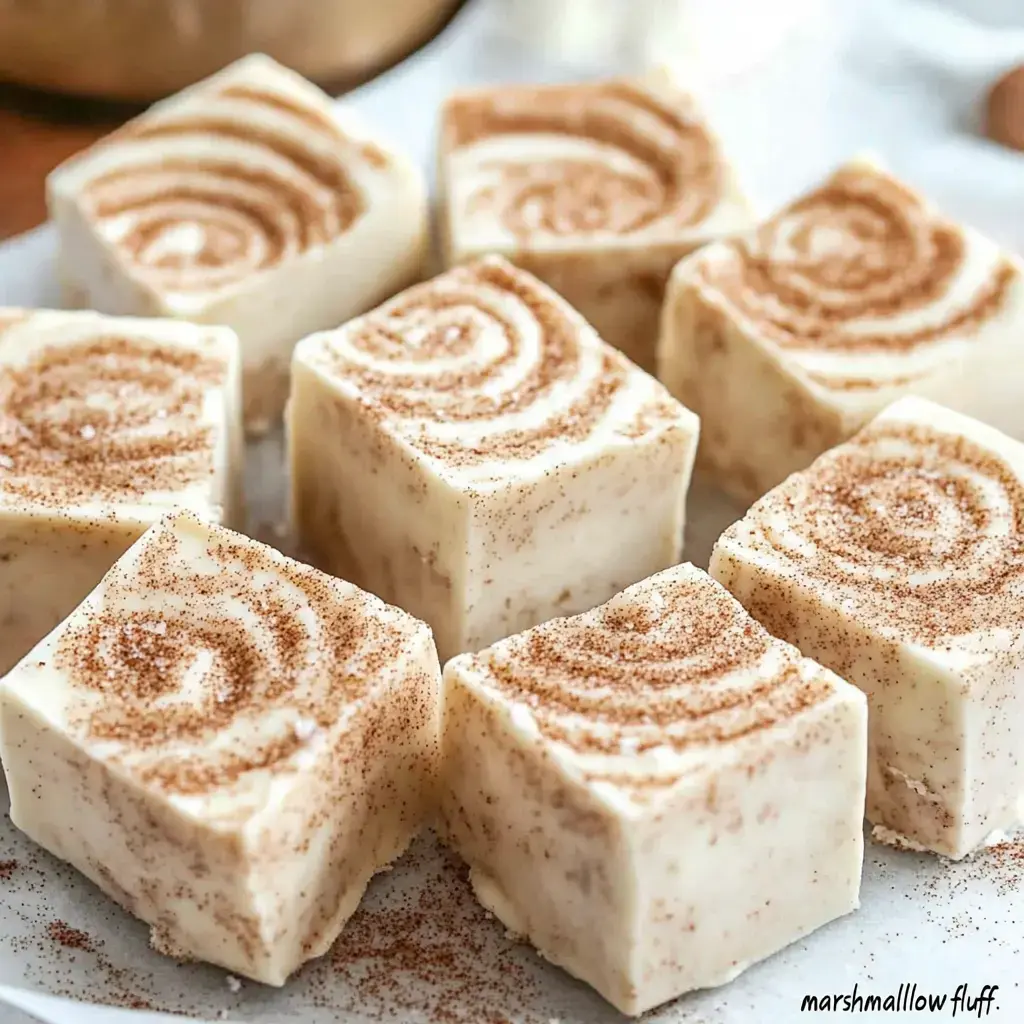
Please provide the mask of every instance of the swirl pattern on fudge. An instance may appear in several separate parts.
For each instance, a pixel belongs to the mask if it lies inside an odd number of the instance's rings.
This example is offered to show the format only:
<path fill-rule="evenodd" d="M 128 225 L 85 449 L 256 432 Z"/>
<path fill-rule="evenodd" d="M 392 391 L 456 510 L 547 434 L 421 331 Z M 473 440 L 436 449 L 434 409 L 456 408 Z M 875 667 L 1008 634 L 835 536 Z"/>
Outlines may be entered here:
<path fill-rule="evenodd" d="M 697 257 L 700 283 L 716 291 L 725 304 L 753 325 L 758 335 L 789 353 L 817 383 L 833 390 L 864 390 L 910 383 L 955 356 L 956 347 L 970 342 L 986 322 L 1000 313 L 1012 284 L 1020 278 L 1020 271 L 995 245 L 942 219 L 922 198 L 869 164 L 854 163 L 840 169 L 822 186 L 765 223 L 750 236 L 721 246 L 715 256 Z"/>
<path fill-rule="evenodd" d="M 528 460 L 553 449 L 566 450 L 595 438 L 639 438 L 679 422 L 684 413 L 663 387 L 602 342 L 580 316 L 548 288 L 499 257 L 489 257 L 404 292 L 369 315 L 353 321 L 337 331 L 316 336 L 320 345 L 311 359 L 330 371 L 338 386 L 357 397 L 365 410 L 406 442 L 452 469 L 485 471 L 489 464 Z"/>
<path fill-rule="evenodd" d="M 842 603 L 852 620 L 875 623 L 884 633 L 935 645 L 943 639 L 1024 625 L 1024 487 L 1016 473 L 993 452 L 965 438 L 921 424 L 883 419 L 869 426 L 848 443 L 822 457 L 808 471 L 794 476 L 756 504 L 746 518 L 764 550 L 805 585 Z"/>
<path fill-rule="evenodd" d="M 449 100 L 444 113 L 444 143 L 449 153 L 460 155 L 474 150 L 473 172 L 480 182 L 466 202 L 465 215 L 486 212 L 522 240 L 535 235 L 575 236 L 607 233 L 625 235 L 648 231 L 663 225 L 677 229 L 693 227 L 706 220 L 722 196 L 721 161 L 716 144 L 693 112 L 690 99 L 680 92 L 655 91 L 638 81 L 619 80 L 601 83 L 537 87 L 504 87 L 498 90 L 458 95 Z"/>
<path fill-rule="evenodd" d="M 419 624 L 374 597 L 217 527 L 195 539 L 209 564 L 201 569 L 176 532 L 159 527 L 117 564 L 105 581 L 102 604 L 62 638 L 56 658 L 81 693 L 80 716 L 88 742 L 115 746 L 110 758 L 146 782 L 184 797 L 231 786 L 251 771 L 286 769 L 295 757 L 316 749 L 317 738 L 343 715 L 359 713 L 357 703 L 379 671 L 396 658 Z"/>
<path fill-rule="evenodd" d="M 203 88 L 191 102 L 181 97 L 175 106 L 157 110 L 125 126 L 100 144 L 105 168 L 84 186 L 80 199 L 89 217 L 140 279 L 164 292 L 213 292 L 328 242 L 346 232 L 363 212 L 365 201 L 345 166 L 355 159 L 378 167 L 388 158 L 374 146 L 348 138 L 328 113 L 271 84 L 229 80 Z"/>
<path fill-rule="evenodd" d="M 634 586 L 593 611 L 571 618 L 554 620 L 501 642 L 469 660 L 473 668 L 515 705 L 526 707 L 542 736 L 563 745 L 583 759 L 588 778 L 639 791 L 673 784 L 685 770 L 680 760 L 691 749 L 729 743 L 782 722 L 818 704 L 832 693 L 832 684 L 794 648 L 776 641 L 714 582 L 691 567 L 683 565 Z"/>
<path fill-rule="evenodd" d="M 108 334 L 106 323 L 74 343 L 45 346 L 34 351 L 22 364 L 6 366 L 0 374 L 0 494 L 23 501 L 58 506 L 81 501 L 130 502 L 152 492 L 178 492 L 209 477 L 214 468 L 211 427 L 204 405 L 208 392 L 225 381 L 229 370 L 222 359 L 198 350 L 162 344 L 153 340 Z"/>

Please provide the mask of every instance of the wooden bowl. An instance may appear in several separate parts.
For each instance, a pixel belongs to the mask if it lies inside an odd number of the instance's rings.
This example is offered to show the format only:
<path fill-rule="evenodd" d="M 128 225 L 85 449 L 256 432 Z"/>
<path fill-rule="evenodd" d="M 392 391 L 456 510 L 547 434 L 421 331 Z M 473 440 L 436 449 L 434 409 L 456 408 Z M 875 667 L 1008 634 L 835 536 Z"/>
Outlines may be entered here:
<path fill-rule="evenodd" d="M 251 52 L 264 52 L 312 79 L 324 84 L 353 84 L 390 65 L 433 36 L 461 0 L 30 0 L 0 0 L 0 79 L 49 91 L 142 103 L 168 95 Z"/>

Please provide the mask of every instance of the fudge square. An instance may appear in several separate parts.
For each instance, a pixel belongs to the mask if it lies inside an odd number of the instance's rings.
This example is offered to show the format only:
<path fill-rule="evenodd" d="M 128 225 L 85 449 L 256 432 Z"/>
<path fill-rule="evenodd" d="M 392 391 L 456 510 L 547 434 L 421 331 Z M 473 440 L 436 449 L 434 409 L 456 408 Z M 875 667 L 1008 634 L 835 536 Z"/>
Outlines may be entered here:
<path fill-rule="evenodd" d="M 238 340 L 231 330 L 169 321 L 106 317 L 91 313 L 0 308 L 0 673 L 5 672 L 82 601 L 119 556 L 153 523 L 171 509 L 185 507 L 213 521 L 232 523 L 242 518 L 242 460 Z"/>
<path fill-rule="evenodd" d="M 666 281 L 675 262 L 702 244 L 753 226 L 752 213 L 716 140 L 690 97 L 677 86 L 666 71 L 659 69 L 638 77 L 556 86 L 507 86 L 454 94 L 443 108 L 440 141 L 440 172 L 443 208 L 442 234 L 449 262 L 461 262 L 489 253 L 502 254 L 555 288 L 590 321 L 607 343 L 617 346 L 644 369 L 654 373 L 659 315 Z"/>
<path fill-rule="evenodd" d="M 423 176 L 402 156 L 385 146 L 348 110 L 340 109 L 318 88 L 264 56 L 254 54 L 160 104 L 52 172 L 48 182 L 49 206 L 60 236 L 60 262 L 69 302 L 109 313 L 176 317 L 231 326 L 241 337 L 244 359 L 244 419 L 250 432 L 259 432 L 279 419 L 288 390 L 287 371 L 293 344 L 309 332 L 338 325 L 420 278 L 427 239 L 427 205 Z"/>
<path fill-rule="evenodd" d="M 431 623 L 442 659 L 483 646 L 543 620 L 593 607 L 632 582 L 679 561 L 685 500 L 698 434 L 698 420 L 671 398 L 661 385 L 601 341 L 592 328 L 553 291 L 499 257 L 488 257 L 410 289 L 370 314 L 334 331 L 310 336 L 297 346 L 289 418 L 292 519 L 297 537 L 316 562 Z"/>
<path fill-rule="evenodd" d="M 710 246 L 677 266 L 667 291 L 659 353 L 659 375 L 671 391 L 701 415 L 704 427 L 697 465 L 711 471 L 725 491 L 750 503 L 830 447 L 844 441 L 895 400 L 910 392 L 940 402 L 1024 439 L 1024 282 L 1019 261 L 973 230 L 954 225 L 919 196 L 870 161 L 859 159 L 840 168 L 820 187 L 796 201 L 749 235 Z"/>
<path fill-rule="evenodd" d="M 528 938 L 545 957 L 587 982 L 624 1013 L 635 1015 L 691 989 L 720 985 L 791 942 L 858 906 L 862 862 L 867 712 L 862 693 L 763 630 L 708 574 L 685 563 L 642 581 L 593 611 L 543 624 L 474 655 L 458 656 L 445 666 L 440 832 L 468 863 L 476 896 L 511 930 Z"/>
<path fill-rule="evenodd" d="M 715 548 L 710 571 L 775 635 L 789 641 L 866 692 L 871 713 L 867 813 L 879 836 L 960 859 L 980 845 L 991 832 L 1019 824 L 1018 800 L 1024 795 L 1024 571 L 1024 446 L 989 427 L 921 399 L 905 397 L 847 443 L 826 454 L 755 504 L 744 519 L 726 531 Z"/>
<path fill-rule="evenodd" d="M 326 952 L 353 913 L 371 876 L 400 855 L 420 828 L 438 777 L 440 669 L 429 628 L 398 609 L 247 538 L 180 512 L 153 526 L 116 564 L 82 606 L 28 655 L 0 686 L 0 745 L 14 823 L 47 850 L 78 868 L 117 902 L 151 926 L 154 947 L 173 956 L 205 960 L 270 985 L 281 985 L 300 964 Z"/>

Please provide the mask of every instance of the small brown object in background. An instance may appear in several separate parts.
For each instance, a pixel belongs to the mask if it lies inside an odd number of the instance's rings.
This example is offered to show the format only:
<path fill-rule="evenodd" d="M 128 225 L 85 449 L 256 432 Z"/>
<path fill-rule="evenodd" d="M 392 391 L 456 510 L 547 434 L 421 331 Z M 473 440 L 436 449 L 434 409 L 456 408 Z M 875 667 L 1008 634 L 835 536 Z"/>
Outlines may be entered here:
<path fill-rule="evenodd" d="M 1024 152 L 1024 64 L 1009 71 L 995 83 L 988 95 L 986 115 L 986 135 L 993 140 L 1007 147 Z"/>

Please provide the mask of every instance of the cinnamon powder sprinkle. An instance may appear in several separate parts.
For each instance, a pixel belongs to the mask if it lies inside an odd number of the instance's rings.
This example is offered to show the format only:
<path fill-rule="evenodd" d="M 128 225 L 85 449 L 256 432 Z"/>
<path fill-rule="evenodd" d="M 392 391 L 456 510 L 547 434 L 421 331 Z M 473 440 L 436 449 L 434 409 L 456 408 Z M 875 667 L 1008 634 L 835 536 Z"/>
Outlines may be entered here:
<path fill-rule="evenodd" d="M 117 232 L 114 244 L 136 274 L 162 288 L 176 292 L 203 291 L 226 287 L 252 272 L 270 268 L 313 247 L 325 245 L 347 231 L 365 211 L 365 198 L 350 176 L 347 162 L 361 159 L 379 171 L 388 163 L 377 147 L 350 140 L 328 114 L 268 85 L 237 82 L 205 90 L 212 102 L 208 110 L 177 114 L 174 109 L 142 116 L 97 144 L 105 149 L 127 143 L 205 138 L 245 144 L 250 153 L 244 165 L 228 153 L 214 157 L 203 153 L 169 155 L 156 150 L 147 163 L 133 158 L 131 165 L 95 175 L 81 191 L 81 202 L 98 223 L 129 220 L 129 230 Z M 182 224 L 197 224 L 203 227 L 203 245 L 197 252 L 168 251 L 160 242 Z M 217 98 L 235 101 L 232 110 L 216 103 Z M 282 118 L 292 123 L 286 128 L 278 124 Z"/>
<path fill-rule="evenodd" d="M 729 743 L 799 715 L 826 699 L 834 691 L 830 682 L 801 659 L 797 651 L 778 642 L 715 582 L 697 571 L 673 577 L 671 570 L 633 587 L 592 612 L 571 618 L 557 619 L 501 642 L 468 660 L 466 670 L 480 674 L 509 701 L 528 708 L 542 735 L 579 753 L 609 757 L 608 763 L 590 777 L 639 791 L 673 784 L 679 777 L 668 769 L 645 775 L 636 772 L 632 756 L 658 748 L 678 753 L 692 747 Z M 628 750 L 631 770 L 624 773 L 619 758 Z"/>
<path fill-rule="evenodd" d="M 365 692 L 380 671 L 401 657 L 418 623 L 410 617 L 386 618 L 383 605 L 360 591 L 221 528 L 203 524 L 194 516 L 182 515 L 148 533 L 131 567 L 115 566 L 104 582 L 102 606 L 68 628 L 60 640 L 55 660 L 83 692 L 103 699 L 83 701 L 82 729 L 93 741 L 114 741 L 122 747 L 125 769 L 146 783 L 178 794 L 195 794 L 235 784 L 244 774 L 281 765 L 303 748 L 311 732 L 330 729 Z M 279 719 L 275 730 L 244 728 L 247 742 L 216 746 L 208 742 L 247 721 L 265 722 Z M 193 700 L 173 700 L 196 663 L 203 664 L 202 691 Z M 139 608 L 139 592 L 160 603 Z"/>
<path fill-rule="evenodd" d="M 1001 895 L 1019 891 L 1024 882 L 1024 836 L 992 844 L 982 850 L 980 856 L 981 869 L 987 872 L 990 878 L 996 880 Z"/>
<path fill-rule="evenodd" d="M 871 425 L 763 498 L 749 511 L 746 522 L 756 529 L 755 544 L 770 550 L 806 585 L 839 594 L 850 617 L 939 647 L 950 638 L 992 629 L 1024 628 L 1024 610 L 1017 596 L 1024 574 L 1024 483 L 1000 457 L 965 437 L 914 424 L 883 422 Z M 784 610 L 754 595 L 750 610 L 776 635 L 785 635 Z"/>
<path fill-rule="evenodd" d="M 997 261 L 988 275 L 964 300 L 940 317 L 929 315 L 927 324 L 916 328 L 886 330 L 885 323 L 918 311 L 928 311 L 945 301 L 963 271 L 968 243 L 962 230 L 930 210 L 919 196 L 886 174 L 852 165 L 839 170 L 825 184 L 765 223 L 750 238 L 728 243 L 730 258 L 703 262 L 699 268 L 700 281 L 756 325 L 759 333 L 784 350 L 859 354 L 909 352 L 950 338 L 976 336 L 981 325 L 999 314 L 1020 275 L 1007 258 Z M 840 370 L 835 376 L 824 370 L 814 369 L 818 382 L 839 390 L 865 390 L 870 382 Z M 874 386 L 906 382 L 905 364 L 898 364 Z"/>
<path fill-rule="evenodd" d="M 499 180 L 472 195 L 466 213 L 495 215 L 523 242 L 538 233 L 561 235 L 588 234 L 597 231 L 631 235 L 665 225 L 687 229 L 707 219 L 722 193 L 722 160 L 714 141 L 695 113 L 690 97 L 673 89 L 652 90 L 639 81 L 620 79 L 605 82 L 535 87 L 504 87 L 458 94 L 447 102 L 442 115 L 442 139 L 449 153 L 495 137 L 541 135 L 594 144 L 587 154 L 534 160 L 529 163 L 489 161 L 487 177 Z M 617 150 L 621 162 L 613 164 L 605 154 Z"/>
<path fill-rule="evenodd" d="M 308 979 L 316 1003 L 343 1015 L 349 1012 L 396 1020 L 414 1019 L 429 1024 L 506 1024 L 537 1018 L 531 1007 L 542 997 L 543 969 L 533 952 L 501 936 L 500 926 L 472 896 L 466 867 L 449 851 L 435 850 L 422 841 L 404 858 L 403 870 L 424 873 L 423 884 L 391 897 L 381 906 L 371 894 L 352 918 L 326 959 L 308 967 Z"/>
<path fill-rule="evenodd" d="M 93 943 L 90 936 L 84 931 L 71 927 L 65 922 L 59 919 L 51 922 L 48 927 L 48 935 L 53 941 L 66 948 L 89 952 L 93 951 Z"/>
<path fill-rule="evenodd" d="M 139 499 L 154 491 L 179 491 L 208 478 L 213 472 L 213 429 L 203 422 L 203 403 L 209 391 L 227 380 L 225 360 L 186 347 L 173 347 L 139 338 L 103 334 L 74 344 L 48 346 L 35 353 L 25 365 L 0 369 L 0 490 L 23 501 L 62 507 L 78 501 L 93 500 L 120 503 Z"/>
<path fill-rule="evenodd" d="M 611 425 L 624 436 L 639 438 L 680 420 L 681 410 L 664 389 L 637 371 L 622 355 L 599 341 L 574 310 L 537 280 L 499 257 L 488 257 L 413 288 L 331 336 L 314 358 L 326 371 L 357 393 L 360 410 L 419 450 L 453 467 L 470 467 L 494 461 L 531 459 L 554 445 L 586 442 L 598 429 Z M 618 422 L 614 407 L 634 388 L 650 389 Z M 524 420 L 533 409 L 541 410 L 530 426 L 505 426 L 506 420 Z M 462 439 L 462 431 L 438 430 L 449 425 L 480 432 L 472 441 Z M 523 322 L 536 328 L 535 341 L 523 332 Z M 395 368 L 397 362 L 419 364 L 415 371 Z"/>

